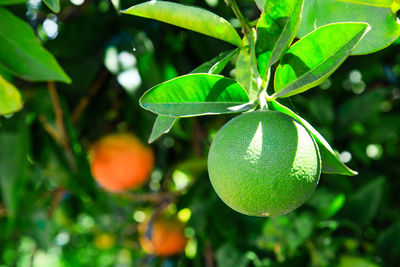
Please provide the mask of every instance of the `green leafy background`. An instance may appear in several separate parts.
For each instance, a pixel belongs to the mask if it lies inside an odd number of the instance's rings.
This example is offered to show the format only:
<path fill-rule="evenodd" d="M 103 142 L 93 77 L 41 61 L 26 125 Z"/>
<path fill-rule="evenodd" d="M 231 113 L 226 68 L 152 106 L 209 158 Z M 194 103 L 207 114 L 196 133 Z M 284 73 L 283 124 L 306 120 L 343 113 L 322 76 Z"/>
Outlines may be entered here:
<path fill-rule="evenodd" d="M 5 58 L 12 60 L 12 51 L 0 41 L 0 51 L 7 49 L 8 53 L 1 53 L 0 75 L 21 92 L 24 107 L 20 112 L 0 117 L 0 266 L 263 266 L 400 266 L 400 179 L 400 93 L 399 89 L 400 63 L 399 45 L 394 44 L 377 53 L 349 58 L 333 75 L 320 85 L 300 95 L 278 100 L 309 122 L 319 131 L 351 168 L 358 171 L 358 176 L 322 174 L 319 186 L 309 201 L 293 213 L 275 218 L 256 218 L 237 214 L 221 202 L 210 185 L 205 164 L 209 146 L 218 129 L 235 115 L 228 115 L 184 118 L 176 122 L 168 134 L 161 137 L 152 146 L 156 156 L 156 168 L 148 183 L 140 189 L 130 192 L 130 196 L 180 192 L 179 196 L 167 209 L 173 213 L 188 209 L 192 212 L 184 233 L 191 239 L 185 252 L 170 258 L 160 258 L 146 254 L 139 248 L 137 227 L 141 212 L 151 213 L 163 204 L 129 199 L 105 192 L 94 181 L 88 168 L 87 151 L 91 143 L 103 135 L 118 131 L 130 131 L 147 143 L 156 115 L 140 108 L 138 100 L 146 90 L 162 82 L 190 72 L 206 61 L 234 48 L 231 44 L 156 21 L 118 14 L 115 7 L 127 8 L 138 1 L 85 1 L 83 5 L 75 5 L 66 0 L 60 1 L 60 12 L 56 14 L 44 3 L 36 5 L 7 0 L 0 10 L 25 22 L 23 29 L 31 28 L 35 43 L 22 49 L 27 57 L 7 66 Z M 46 80 L 55 80 L 63 112 L 66 132 L 70 140 L 69 150 L 60 144 L 45 130 L 44 125 L 56 125 L 56 118 Z M 237 26 L 230 10 L 223 1 L 182 1 L 177 2 L 196 5 L 218 14 Z M 238 1 L 244 14 L 253 20 L 261 14 L 254 1 Z M 41 79 L 30 79 L 19 74 L 17 69 L 9 66 L 23 67 L 47 77 Z M 58 35 L 47 36 L 44 26 L 47 18 L 58 24 Z M 98 243 L 96 238 L 103 233 L 115 240 L 110 248 Z M 231 77 L 235 76 L 234 59 L 221 74 Z M 11 35 L 3 34 L 4 28 L 0 26 L 0 38 L 9 40 Z M 35 64 L 44 60 L 48 70 L 37 68 Z M 89 100 L 83 109 L 77 108 L 83 100 Z M 182 176 L 188 184 L 182 189 Z M 50 5 L 58 1 L 45 1 Z"/>

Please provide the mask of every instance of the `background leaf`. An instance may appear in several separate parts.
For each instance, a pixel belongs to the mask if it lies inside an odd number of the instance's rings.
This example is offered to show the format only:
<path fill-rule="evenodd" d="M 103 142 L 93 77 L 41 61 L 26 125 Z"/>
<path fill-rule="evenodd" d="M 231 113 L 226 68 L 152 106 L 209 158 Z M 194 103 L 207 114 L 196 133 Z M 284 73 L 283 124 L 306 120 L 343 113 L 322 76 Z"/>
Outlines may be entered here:
<path fill-rule="evenodd" d="M 9 5 L 20 4 L 25 3 L 28 1 L 26 0 L 1 0 L 0 3 L 0 5 Z"/>
<path fill-rule="evenodd" d="M 397 252 L 400 251 L 400 224 L 396 223 L 383 231 L 378 240 L 375 253 L 385 260 L 387 266 L 396 266 L 400 264 L 400 254 Z"/>
<path fill-rule="evenodd" d="M 6 207 L 8 217 L 15 218 L 18 207 L 18 205 L 21 195 L 21 191 L 24 187 L 24 181 L 26 177 L 28 168 L 28 154 L 30 149 L 28 128 L 25 124 L 25 116 L 22 114 L 18 114 L 14 120 L 6 120 L 0 129 L 0 181 L 2 197 Z"/>
<path fill-rule="evenodd" d="M 43 0 L 43 1 L 53 12 L 58 13 L 59 13 L 60 9 L 60 0 Z"/>
<path fill-rule="evenodd" d="M 167 23 L 191 30 L 229 42 L 237 46 L 241 46 L 241 40 L 235 29 L 223 18 L 213 13 L 201 8 L 188 6 L 166 1 L 151 1 L 133 6 L 126 10 L 122 11 L 122 13 L 134 15 L 158 20 Z"/>
<path fill-rule="evenodd" d="M 194 116 L 210 114 L 233 113 L 241 112 L 250 109 L 253 105 L 249 103 L 249 98 L 245 90 L 234 80 L 217 75 L 203 74 L 189 74 L 167 81 L 148 90 L 140 99 L 140 103 L 143 108 L 158 114 L 170 116 L 181 117 Z"/>
<path fill-rule="evenodd" d="M 69 83 L 72 81 L 65 73 L 51 54 L 41 46 L 29 25 L 6 10 L 7 9 L 0 8 L 0 25 L 7 25 L 7 27 L 0 27 L 0 63 L 6 67 L 10 71 L 14 74 L 24 79 L 32 81 L 46 81 L 51 80 Z"/>
<path fill-rule="evenodd" d="M 265 9 L 257 23 L 257 35 L 256 48 L 255 46 L 257 60 L 260 73 L 263 78 L 265 77 L 269 68 L 276 62 L 277 62 L 295 38 L 300 22 L 300 17 L 303 5 L 303 0 L 273 0 L 271 1 L 267 1 Z"/>
<path fill-rule="evenodd" d="M 339 214 L 349 220 L 358 225 L 364 226 L 368 225 L 375 216 L 378 211 L 383 195 L 384 191 L 385 178 L 379 177 L 365 184 L 355 192 L 353 196 L 351 196 L 346 204 Z"/>
<path fill-rule="evenodd" d="M 281 112 L 290 116 L 294 118 L 303 124 L 308 130 L 314 138 L 318 145 L 320 152 L 322 163 L 322 172 L 327 173 L 347 175 L 352 176 L 358 173 L 349 168 L 342 162 L 340 160 L 338 156 L 329 144 L 321 134 L 311 125 L 305 120 L 286 107 L 282 105 L 276 101 L 271 101 L 273 102 L 268 102 L 274 110 Z"/>
<path fill-rule="evenodd" d="M 21 96 L 18 90 L 14 86 L 14 85 L 5 80 L 0 74 L 0 115 L 3 115 L 15 112 L 21 109 L 23 105 L 22 103 Z"/>
<path fill-rule="evenodd" d="M 350 54 L 369 29 L 368 25 L 364 23 L 336 23 L 320 27 L 291 46 L 284 56 L 276 71 L 274 83 L 275 97 L 288 97 L 305 91 L 320 84 L 333 73 Z"/>
<path fill-rule="evenodd" d="M 345 255 L 341 257 L 340 258 L 340 259 L 338 267 L 378 267 L 380 266 L 369 260 L 361 257 L 358 257 Z"/>
<path fill-rule="evenodd" d="M 304 9 L 298 35 L 299 37 L 303 37 L 318 27 L 331 23 L 342 22 L 363 22 L 368 23 L 371 27 L 371 29 L 352 53 L 358 55 L 372 53 L 382 49 L 388 46 L 397 39 L 400 33 L 400 25 L 397 21 L 397 18 L 392 13 L 391 9 L 343 2 L 335 0 L 326 0 L 322 1 L 316 0 L 304 0 Z"/>

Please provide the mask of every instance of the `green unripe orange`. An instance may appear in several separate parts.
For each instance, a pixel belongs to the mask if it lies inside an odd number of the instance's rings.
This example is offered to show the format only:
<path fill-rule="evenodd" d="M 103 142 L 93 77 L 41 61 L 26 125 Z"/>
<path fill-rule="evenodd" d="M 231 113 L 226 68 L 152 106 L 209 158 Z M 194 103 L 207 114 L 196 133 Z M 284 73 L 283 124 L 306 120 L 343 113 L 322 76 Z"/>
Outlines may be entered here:
<path fill-rule="evenodd" d="M 208 162 L 208 169 L 211 182 L 219 197 L 231 208 L 241 213 L 253 216 L 275 216 L 289 213 L 304 203 L 314 191 L 318 183 L 321 171 L 321 161 L 318 147 L 313 138 L 301 124 L 289 116 L 279 112 L 271 111 L 256 111 L 243 114 L 234 118 L 221 128 L 213 140 L 209 153 Z"/>

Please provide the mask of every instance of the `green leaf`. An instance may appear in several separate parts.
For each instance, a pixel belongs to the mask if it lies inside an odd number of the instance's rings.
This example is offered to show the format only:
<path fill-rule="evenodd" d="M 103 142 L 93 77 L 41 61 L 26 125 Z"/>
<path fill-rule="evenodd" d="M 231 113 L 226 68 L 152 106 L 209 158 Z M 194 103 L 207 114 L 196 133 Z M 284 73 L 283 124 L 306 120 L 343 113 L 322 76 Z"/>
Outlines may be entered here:
<path fill-rule="evenodd" d="M 0 174 L 0 188 L 2 197 L 7 210 L 7 214 L 10 218 L 14 218 L 16 216 L 21 190 L 23 190 L 25 178 L 27 173 L 28 165 L 27 157 L 29 152 L 29 139 L 28 128 L 25 123 L 25 117 L 20 114 L 18 114 L 7 120 L 4 123 L 0 129 Z"/>
<path fill-rule="evenodd" d="M 236 47 L 236 49 L 224 52 L 210 60 L 202 64 L 190 72 L 193 73 L 201 73 L 218 74 L 222 72 L 222 71 L 230 61 L 236 54 L 237 54 L 238 50 Z"/>
<path fill-rule="evenodd" d="M 303 5 L 303 0 L 271 0 L 266 3 L 265 9 L 257 23 L 257 39 L 255 48 L 257 60 L 261 76 L 265 78 L 268 70 L 274 63 L 278 61 L 294 39 L 296 35 L 300 22 L 300 17 Z"/>
<path fill-rule="evenodd" d="M 23 105 L 22 102 L 21 96 L 18 90 L 14 86 L 14 85 L 5 80 L 0 74 L 0 115 L 4 115 L 8 114 L 13 113 L 21 109 Z"/>
<path fill-rule="evenodd" d="M 377 212 L 382 199 L 384 192 L 385 177 L 379 177 L 363 185 L 348 201 L 340 213 L 342 217 L 358 225 L 364 226 L 369 225 L 371 221 L 375 216 Z"/>
<path fill-rule="evenodd" d="M 267 0 L 255 0 L 257 6 L 263 13 L 265 5 L 266 1 Z"/>
<path fill-rule="evenodd" d="M 392 4 L 393 0 L 334 0 L 337 1 L 342 2 L 355 4 L 362 5 L 372 6 L 377 7 L 381 7 L 390 8 L 390 7 Z"/>
<path fill-rule="evenodd" d="M 250 99 L 254 99 L 257 97 L 257 93 L 258 89 L 257 86 L 257 82 L 252 78 L 254 77 L 251 59 L 251 56 L 247 48 L 242 48 L 240 51 L 236 61 L 235 76 L 236 80 L 244 87 L 246 91 L 249 95 Z"/>
<path fill-rule="evenodd" d="M 336 23 L 320 27 L 291 46 L 284 56 L 276 71 L 274 85 L 275 92 L 274 97 L 288 97 L 305 91 L 320 84 L 328 78 L 343 62 L 349 55 L 370 28 L 366 23 Z"/>
<path fill-rule="evenodd" d="M 234 80 L 219 75 L 203 74 L 188 74 L 171 80 L 158 85 L 148 90 L 140 99 L 140 105 L 144 108 L 155 113 L 168 116 L 183 117 L 217 114 L 242 112 L 253 107 L 255 104 L 249 102 L 249 98 L 246 92 L 241 85 Z"/>
<path fill-rule="evenodd" d="M 380 267 L 380 266 L 369 260 L 364 258 L 351 256 L 349 255 L 343 255 L 345 256 L 341 256 L 340 259 L 338 267 Z"/>
<path fill-rule="evenodd" d="M 129 14 L 157 20 L 184 28 L 217 38 L 240 47 L 242 43 L 238 34 L 231 24 L 223 18 L 213 13 L 201 8 L 184 5 L 166 1 L 150 1 L 133 6 L 126 10 L 120 12 L 122 13 Z"/>
<path fill-rule="evenodd" d="M 361 41 L 352 53 L 356 55 L 372 53 L 382 49 L 388 46 L 397 39 L 400 34 L 400 25 L 397 21 L 397 17 L 392 14 L 391 8 L 378 7 L 353 3 L 348 3 L 335 0 L 304 0 L 304 5 L 301 23 L 299 28 L 298 37 L 303 37 L 312 31 L 316 28 L 327 24 L 339 22 L 364 22 L 369 24 L 371 29 Z M 383 0 L 382 3 L 386 3 L 388 0 Z M 392 3 L 395 4 L 397 0 Z"/>
<path fill-rule="evenodd" d="M 222 53 L 218 56 L 204 63 L 192 71 L 191 73 L 200 73 L 219 74 L 226 66 L 230 61 L 237 53 L 239 49 L 233 49 L 235 50 L 226 51 Z M 152 132 L 149 138 L 148 143 L 152 143 L 164 134 L 169 132 L 173 125 L 180 119 L 177 117 L 173 117 L 158 115 L 155 122 L 153 126 Z"/>
<path fill-rule="evenodd" d="M 149 138 L 148 143 L 152 143 L 164 134 L 169 132 L 178 119 L 177 117 L 172 117 L 160 115 L 158 115 L 154 124 L 153 127 L 151 134 Z"/>
<path fill-rule="evenodd" d="M 322 162 L 322 172 L 326 173 L 347 175 L 350 176 L 357 175 L 357 172 L 352 170 L 346 166 L 343 162 L 341 162 L 338 156 L 329 144 L 319 132 L 311 125 L 305 120 L 286 107 L 276 101 L 269 102 L 267 103 L 271 104 L 271 108 L 277 111 L 281 112 L 290 116 L 294 118 L 300 122 L 310 133 L 313 137 L 317 143 L 319 148 Z"/>
<path fill-rule="evenodd" d="M 400 250 L 400 224 L 397 219 L 393 225 L 381 232 L 375 248 L 375 253 L 382 259 L 386 266 L 400 266 L 400 254 L 398 253 Z"/>
<path fill-rule="evenodd" d="M 40 45 L 32 29 L 28 24 L 5 9 L 0 8 L 0 25 L 7 25 L 7 27 L 0 27 L 0 63 L 15 75 L 30 81 L 46 81 L 51 80 L 69 83 L 72 81 L 68 77 L 51 54 Z"/>
<path fill-rule="evenodd" d="M 9 5 L 20 4 L 25 3 L 28 1 L 26 0 L 0 0 L 0 5 Z"/>
<path fill-rule="evenodd" d="M 43 1 L 53 12 L 58 13 L 59 13 L 60 9 L 60 1 L 58 0 L 43 0 Z"/>

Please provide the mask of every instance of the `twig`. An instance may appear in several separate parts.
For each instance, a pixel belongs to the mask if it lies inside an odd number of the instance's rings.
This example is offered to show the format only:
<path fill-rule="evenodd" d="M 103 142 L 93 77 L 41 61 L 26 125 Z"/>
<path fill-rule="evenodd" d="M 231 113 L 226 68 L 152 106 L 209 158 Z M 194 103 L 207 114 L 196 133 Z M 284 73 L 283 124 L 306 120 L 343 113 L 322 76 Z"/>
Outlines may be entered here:
<path fill-rule="evenodd" d="M 58 206 L 64 195 L 66 191 L 65 188 L 61 187 L 59 187 L 54 190 L 54 196 L 52 200 L 48 211 L 48 216 L 51 218 L 53 216 L 54 212 Z"/>
<path fill-rule="evenodd" d="M 100 74 L 96 79 L 95 81 L 89 89 L 87 95 L 83 97 L 75 108 L 72 114 L 72 119 L 73 123 L 76 123 L 79 119 L 81 115 L 88 105 L 93 97 L 95 96 L 108 77 L 110 76 L 110 74 L 107 70 L 103 69 Z"/>
<path fill-rule="evenodd" d="M 44 120 L 42 117 L 41 121 L 45 129 L 60 145 L 64 147 L 65 154 L 70 167 L 74 172 L 77 171 L 77 167 L 73 152 L 70 143 L 69 137 L 65 126 L 62 107 L 61 106 L 56 88 L 55 83 L 51 81 L 48 81 L 48 87 L 50 95 L 53 108 L 56 118 L 56 129 L 48 123 L 44 116 Z"/>
<path fill-rule="evenodd" d="M 130 200 L 134 202 L 150 202 L 154 203 L 171 202 L 175 200 L 175 198 L 181 194 L 182 193 L 178 191 L 173 193 L 169 192 L 159 192 L 153 193 L 135 194 L 127 192 L 122 193 L 118 193 L 115 195 L 117 195 Z"/>
<path fill-rule="evenodd" d="M 247 35 L 250 31 L 251 29 L 249 24 L 247 20 L 243 15 L 240 10 L 235 0 L 225 0 L 226 4 L 230 7 L 235 15 L 238 19 L 242 27 L 242 31 L 244 35 Z"/>
<path fill-rule="evenodd" d="M 0 219 L 2 217 L 6 217 L 7 216 L 7 212 L 5 208 L 5 207 L 0 204 Z"/>
<path fill-rule="evenodd" d="M 238 6 L 235 0 L 225 0 L 226 4 L 230 7 L 235 15 L 239 21 L 241 25 L 243 34 L 246 36 L 248 42 L 251 58 L 251 64 L 252 70 L 254 74 L 255 79 L 260 90 L 261 83 L 257 81 L 261 79 L 257 66 L 257 61 L 255 55 L 255 31 L 253 31 L 248 21 L 243 15 Z"/>
<path fill-rule="evenodd" d="M 209 242 L 207 242 L 205 248 L 205 262 L 206 267 L 214 267 L 214 253 Z"/>
<path fill-rule="evenodd" d="M 52 125 L 50 123 L 47 119 L 42 113 L 40 116 L 39 114 L 39 120 L 41 123 L 45 131 L 61 146 L 63 146 L 63 142 L 62 138 L 56 128 Z"/>

